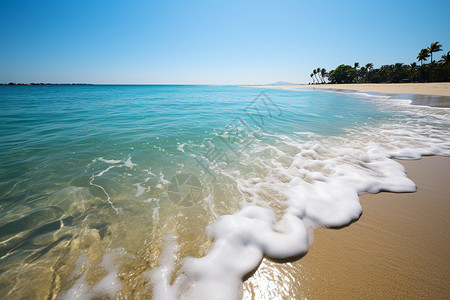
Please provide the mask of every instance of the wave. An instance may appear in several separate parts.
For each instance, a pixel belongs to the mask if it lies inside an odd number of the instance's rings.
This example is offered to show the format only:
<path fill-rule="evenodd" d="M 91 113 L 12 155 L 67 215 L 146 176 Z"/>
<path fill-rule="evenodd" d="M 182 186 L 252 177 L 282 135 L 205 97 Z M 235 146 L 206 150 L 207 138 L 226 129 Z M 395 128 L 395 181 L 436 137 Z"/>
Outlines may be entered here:
<path fill-rule="evenodd" d="M 327 135 L 327 131 L 312 132 L 320 123 L 309 126 L 298 126 L 289 133 L 283 130 L 254 131 L 244 122 L 231 128 L 238 131 L 232 148 L 223 142 L 229 136 L 220 130 L 174 143 L 172 152 L 165 143 L 151 145 L 148 152 L 136 149 L 131 155 L 124 151 L 119 159 L 113 155 L 105 155 L 92 161 L 86 170 L 91 193 L 102 212 L 110 218 L 108 239 L 95 232 L 95 240 L 105 244 L 90 255 L 91 260 L 82 253 L 63 288 L 62 297 L 68 299 L 121 296 L 131 298 L 146 294 L 152 287 L 154 299 L 237 299 L 243 297 L 242 284 L 244 279 L 256 269 L 264 257 L 280 260 L 297 259 L 306 252 L 313 242 L 313 231 L 319 227 L 342 227 L 358 219 L 362 212 L 358 195 L 383 191 L 400 192 L 414 192 L 417 186 L 406 176 L 404 167 L 394 159 L 418 159 L 423 155 L 450 155 L 450 113 L 449 109 L 413 106 L 409 100 L 397 100 L 387 96 L 376 96 L 363 93 L 349 93 L 350 97 L 372 102 L 379 111 L 389 114 L 368 114 L 366 124 L 345 111 L 330 119 L 322 112 L 327 127 L 342 127 L 345 122 L 356 122 L 339 134 Z M 89 269 L 94 273 L 101 267 L 105 276 L 97 274 L 89 281 Z M 182 195 L 183 182 L 189 187 L 189 198 Z M 150 153 L 158 158 L 146 164 Z M 85 248 L 74 248 L 74 252 L 87 253 Z M 202 192 L 202 198 L 192 191 Z M 206 163 L 204 168 L 199 166 L 199 162 Z M 222 160 L 228 154 L 232 159 Z M 339 126 L 332 122 L 343 122 Z"/>
<path fill-rule="evenodd" d="M 318 227 L 337 227 L 344 226 L 359 218 L 362 212 L 358 196 L 364 193 L 377 193 L 381 191 L 400 192 L 414 192 L 417 186 L 406 175 L 404 167 L 392 158 L 418 159 L 423 155 L 441 155 L 450 156 L 450 114 L 448 109 L 410 106 L 408 101 L 397 101 L 387 97 L 359 93 L 357 97 L 366 97 L 376 102 L 380 109 L 397 110 L 400 118 L 387 121 L 379 126 L 367 125 L 349 129 L 344 135 L 333 137 L 319 137 L 315 140 L 300 142 L 293 137 L 284 136 L 272 145 L 257 144 L 253 146 L 242 158 L 246 164 L 255 166 L 264 171 L 245 178 L 234 170 L 223 171 L 233 177 L 242 196 L 242 209 L 236 213 L 219 217 L 217 221 L 207 226 L 206 233 L 215 242 L 205 256 L 199 258 L 187 257 L 180 262 L 181 268 L 172 284 L 178 250 L 175 237 L 170 237 L 165 254 L 160 257 L 160 266 L 147 275 L 153 283 L 155 299 L 212 299 L 236 299 L 242 297 L 242 286 L 243 278 L 257 268 L 264 257 L 280 260 L 295 258 L 305 254 L 313 240 L 313 230 Z M 274 209 L 272 201 L 283 202 L 283 209 Z M 298 149 L 293 157 L 287 148 L 294 146 Z M 264 159 L 260 154 L 266 150 L 270 152 L 269 159 Z M 274 190 L 275 200 L 269 196 Z M 310 133 L 298 132 L 303 135 Z"/>

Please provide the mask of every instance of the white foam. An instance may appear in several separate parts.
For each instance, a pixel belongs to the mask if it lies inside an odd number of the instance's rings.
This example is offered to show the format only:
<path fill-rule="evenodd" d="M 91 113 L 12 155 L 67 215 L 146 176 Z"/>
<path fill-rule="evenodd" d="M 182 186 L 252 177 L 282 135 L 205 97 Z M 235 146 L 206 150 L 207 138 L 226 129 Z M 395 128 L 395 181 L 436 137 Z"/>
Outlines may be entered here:
<path fill-rule="evenodd" d="M 101 172 L 97 175 L 92 175 L 90 180 L 89 183 L 92 187 L 93 186 L 100 188 L 103 191 L 107 198 L 107 202 L 110 204 L 111 208 L 113 208 L 117 214 L 119 213 L 119 209 L 115 207 L 111 200 L 111 198 L 110 196 L 104 187 L 98 184 L 95 184 L 94 181 L 96 177 L 101 176 L 108 171 L 114 167 L 115 166 L 110 166 L 112 167 L 109 167 L 105 170 Z"/>
<path fill-rule="evenodd" d="M 177 146 L 177 148 L 178 150 L 184 153 L 185 152 L 184 147 L 186 144 L 184 143 L 180 144 Z"/>
<path fill-rule="evenodd" d="M 151 273 L 155 299 L 239 299 L 242 294 L 242 278 L 258 266 L 263 256 L 279 259 L 284 259 L 304 253 L 308 248 L 312 240 L 310 233 L 316 226 L 336 227 L 345 225 L 358 218 L 362 211 L 359 199 L 360 194 L 384 191 L 399 192 L 412 192 L 416 190 L 415 184 L 406 176 L 404 167 L 390 158 L 402 158 L 415 159 L 425 155 L 450 155 L 450 112 L 431 108 L 422 111 L 408 105 L 408 113 L 421 116 L 417 119 L 403 119 L 377 127 L 363 126 L 351 129 L 344 136 L 324 138 L 316 141 L 300 142 L 292 140 L 282 143 L 294 145 L 300 150 L 288 165 L 282 162 L 288 155 L 282 150 L 281 143 L 269 146 L 275 158 L 263 159 L 256 153 L 247 155 L 245 164 L 267 172 L 261 177 L 243 178 L 240 172 L 231 169 L 225 176 L 233 178 L 247 203 L 257 203 L 245 207 L 235 214 L 222 216 L 214 223 L 207 227 L 207 233 L 215 242 L 207 254 L 201 258 L 188 257 L 182 260 L 182 270 L 174 283 L 170 284 L 174 261 L 162 259 L 159 267 Z M 265 201 L 258 195 L 265 190 L 275 190 L 286 197 L 288 207 L 278 223 L 273 210 L 261 207 Z M 394 102 L 386 96 L 375 96 L 381 106 L 385 100 L 389 108 L 403 110 L 405 102 Z M 172 239 L 170 250 L 175 249 Z M 172 250 L 172 258 L 177 254 Z"/>
<path fill-rule="evenodd" d="M 176 237 L 171 234 L 166 236 L 166 244 L 160 257 L 159 258 L 159 267 L 145 274 L 149 277 L 154 287 L 153 292 L 154 298 L 159 299 L 172 300 L 176 300 L 175 293 L 174 289 L 171 287 L 170 282 L 178 250 L 178 246 L 176 242 Z"/>
<path fill-rule="evenodd" d="M 86 268 L 89 262 L 86 255 L 82 254 L 77 261 L 75 270 L 70 277 L 80 276 L 78 272 L 82 271 L 83 272 L 79 278 L 75 282 L 70 289 L 63 294 L 62 298 L 66 300 L 74 300 L 85 299 L 102 298 L 106 297 L 110 298 L 114 298 L 122 288 L 122 285 L 117 275 L 119 268 L 116 259 L 124 254 L 124 250 L 120 248 L 118 249 L 114 249 L 110 252 L 104 255 L 100 266 L 102 266 L 107 273 L 107 275 L 94 285 L 90 286 L 86 279 L 88 270 L 81 271 Z"/>
<path fill-rule="evenodd" d="M 161 185 L 165 185 L 170 184 L 170 181 L 169 181 L 164 178 L 164 174 L 160 171 L 160 175 L 159 173 L 160 179 L 160 183 Z"/>
<path fill-rule="evenodd" d="M 104 175 L 106 173 L 112 169 L 116 167 L 117 166 L 110 166 L 106 168 L 106 169 L 95 175 L 95 177 L 100 177 Z"/>
<path fill-rule="evenodd" d="M 160 261 L 161 266 L 152 272 L 153 283 L 155 287 L 154 294 L 155 299 L 180 299 L 238 299 L 241 293 L 242 277 L 258 265 L 262 259 L 264 254 L 274 258 L 280 258 L 291 257 L 306 252 L 308 245 L 308 236 L 306 228 L 294 209 L 288 212 L 279 223 L 275 223 L 275 214 L 271 210 L 255 206 L 245 208 L 236 214 L 219 217 L 218 221 L 207 228 L 208 235 L 215 239 L 214 246 L 204 258 L 185 258 L 182 270 L 183 276 L 178 277 L 173 286 L 169 285 L 173 268 L 173 259 L 169 261 L 164 260 Z M 173 243 L 169 249 L 174 249 Z"/>
<path fill-rule="evenodd" d="M 135 186 L 137 189 L 135 196 L 136 197 L 138 197 L 142 195 L 146 190 L 146 188 L 141 186 L 141 183 L 137 183 L 132 185 Z"/>
<path fill-rule="evenodd" d="M 110 159 L 112 160 L 104 159 L 103 157 L 99 157 L 98 160 L 104 162 L 108 164 L 117 164 L 123 162 L 120 160 L 116 160 Z"/>
<path fill-rule="evenodd" d="M 159 207 L 155 207 L 154 209 L 153 207 L 152 217 L 155 223 L 159 222 Z M 158 200 L 157 201 L 158 203 Z"/>
<path fill-rule="evenodd" d="M 159 200 L 160 199 L 156 198 L 150 197 L 152 198 L 149 198 L 143 201 L 147 203 L 158 202 Z"/>
<path fill-rule="evenodd" d="M 132 169 L 133 167 L 137 165 L 137 164 L 132 163 L 131 158 L 132 157 L 128 157 L 128 159 L 124 162 L 124 166 Z"/>
<path fill-rule="evenodd" d="M 148 175 L 153 176 L 157 176 L 150 170 L 152 169 L 147 169 L 149 170 L 143 170 L 146 171 Z"/>
<path fill-rule="evenodd" d="M 292 132 L 295 134 L 307 136 L 309 138 L 316 136 L 318 135 L 312 132 Z"/>

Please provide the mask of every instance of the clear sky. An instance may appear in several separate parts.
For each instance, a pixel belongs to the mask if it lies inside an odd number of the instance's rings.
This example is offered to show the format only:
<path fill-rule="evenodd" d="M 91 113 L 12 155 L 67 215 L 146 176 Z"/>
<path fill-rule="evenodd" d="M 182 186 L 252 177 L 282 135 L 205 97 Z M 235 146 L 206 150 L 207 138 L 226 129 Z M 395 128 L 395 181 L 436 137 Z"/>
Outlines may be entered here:
<path fill-rule="evenodd" d="M 260 84 L 282 81 L 306 83 L 310 80 L 309 74 L 313 68 L 324 67 L 329 70 L 342 63 L 352 64 L 357 60 L 361 65 L 371 62 L 376 66 L 398 62 L 410 63 L 416 61 L 417 51 L 438 40 L 446 52 L 450 50 L 450 1 L 381 0 L 365 1 L 312 1 L 247 1 L 243 0 L 211 1 L 170 1 L 62 0 L 48 1 L 0 0 L 0 23 L 2 33 L 0 39 L 0 82 L 108 83 L 191 84 Z M 445 52 L 441 52 L 434 56 L 438 58 Z"/>

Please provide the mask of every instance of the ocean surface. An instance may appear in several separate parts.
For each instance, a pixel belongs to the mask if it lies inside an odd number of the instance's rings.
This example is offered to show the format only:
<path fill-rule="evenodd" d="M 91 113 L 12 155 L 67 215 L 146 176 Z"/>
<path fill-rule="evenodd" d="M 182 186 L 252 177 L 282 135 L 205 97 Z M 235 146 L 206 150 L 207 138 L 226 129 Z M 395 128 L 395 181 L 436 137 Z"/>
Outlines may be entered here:
<path fill-rule="evenodd" d="M 417 188 L 407 176 L 403 167 L 390 158 L 417 159 L 424 155 L 450 155 L 450 113 L 448 109 L 409 105 L 411 101 L 383 95 L 306 90 L 283 90 L 270 88 L 235 86 L 95 86 L 0 86 L 0 299 L 149 299 L 251 299 L 256 293 L 243 285 L 243 279 L 257 267 L 263 257 L 281 260 L 297 257 L 306 252 L 312 241 L 313 230 L 319 226 L 340 227 L 358 219 L 362 211 L 357 195 L 382 191 L 411 192 Z M 271 284 L 271 296 L 289 297 L 289 287 Z"/>

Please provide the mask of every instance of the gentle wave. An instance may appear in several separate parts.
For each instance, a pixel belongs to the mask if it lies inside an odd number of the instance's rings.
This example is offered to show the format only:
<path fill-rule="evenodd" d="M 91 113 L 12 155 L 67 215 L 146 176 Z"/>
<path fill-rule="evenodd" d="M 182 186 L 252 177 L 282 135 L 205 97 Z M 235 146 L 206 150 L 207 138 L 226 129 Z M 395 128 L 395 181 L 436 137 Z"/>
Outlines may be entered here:
<path fill-rule="evenodd" d="M 409 101 L 358 93 L 350 93 L 264 90 L 268 97 L 261 103 L 261 89 L 233 87 L 95 87 L 36 89 L 36 94 L 45 100 L 28 99 L 27 87 L 12 94 L 1 88 L 5 110 L 0 113 L 2 132 L 8 133 L 0 145 L 1 159 L 0 246 L 1 296 L 34 297 L 41 295 L 71 299 L 120 296 L 132 298 L 143 296 L 164 299 L 238 298 L 242 296 L 242 279 L 257 267 L 264 256 L 282 260 L 304 254 L 312 242 L 312 231 L 319 226 L 338 227 L 356 220 L 362 214 L 358 195 L 383 191 L 412 192 L 416 185 L 406 177 L 404 168 L 391 158 L 417 159 L 424 155 L 450 155 L 450 114 L 448 109 L 412 106 Z M 30 113 L 30 101 L 36 111 Z"/>
<path fill-rule="evenodd" d="M 235 178 L 241 191 L 255 198 L 254 202 L 260 205 L 244 204 L 244 208 L 235 214 L 222 216 L 214 223 L 207 227 L 208 236 L 214 240 L 214 244 L 205 256 L 200 258 L 186 258 L 181 262 L 182 270 L 172 286 L 171 283 L 174 262 L 173 258 L 177 256 L 177 247 L 167 246 L 172 255 L 165 255 L 160 261 L 160 266 L 151 273 L 152 281 L 155 286 L 155 299 L 211 299 L 212 295 L 216 299 L 239 299 L 242 295 L 242 278 L 257 267 L 263 257 L 281 260 L 296 257 L 306 252 L 312 240 L 312 231 L 318 227 L 341 227 L 360 217 L 362 211 L 358 195 L 365 193 L 377 193 L 381 191 L 400 192 L 415 192 L 416 185 L 406 176 L 404 167 L 391 158 L 417 159 L 424 155 L 450 155 L 449 110 L 432 108 L 420 109 L 407 106 L 402 108 L 419 118 L 418 123 L 406 118 L 402 123 L 383 124 L 380 128 L 364 126 L 350 130 L 345 136 L 327 138 L 320 141 L 297 143 L 293 140 L 289 140 L 290 145 L 295 145 L 299 150 L 290 164 L 284 166 L 278 163 L 286 153 L 282 151 L 273 151 L 275 161 L 269 162 L 262 160 L 252 161 L 266 169 L 266 177 L 255 179 Z M 279 191 L 287 197 L 287 207 L 278 221 L 273 210 L 267 207 L 266 201 L 259 196 L 264 189 Z M 364 94 L 365 97 L 371 97 L 385 108 L 405 104 L 400 102 L 393 104 L 393 100 Z M 289 139 L 281 139 L 280 144 Z M 275 144 L 268 148 L 277 148 Z"/>

